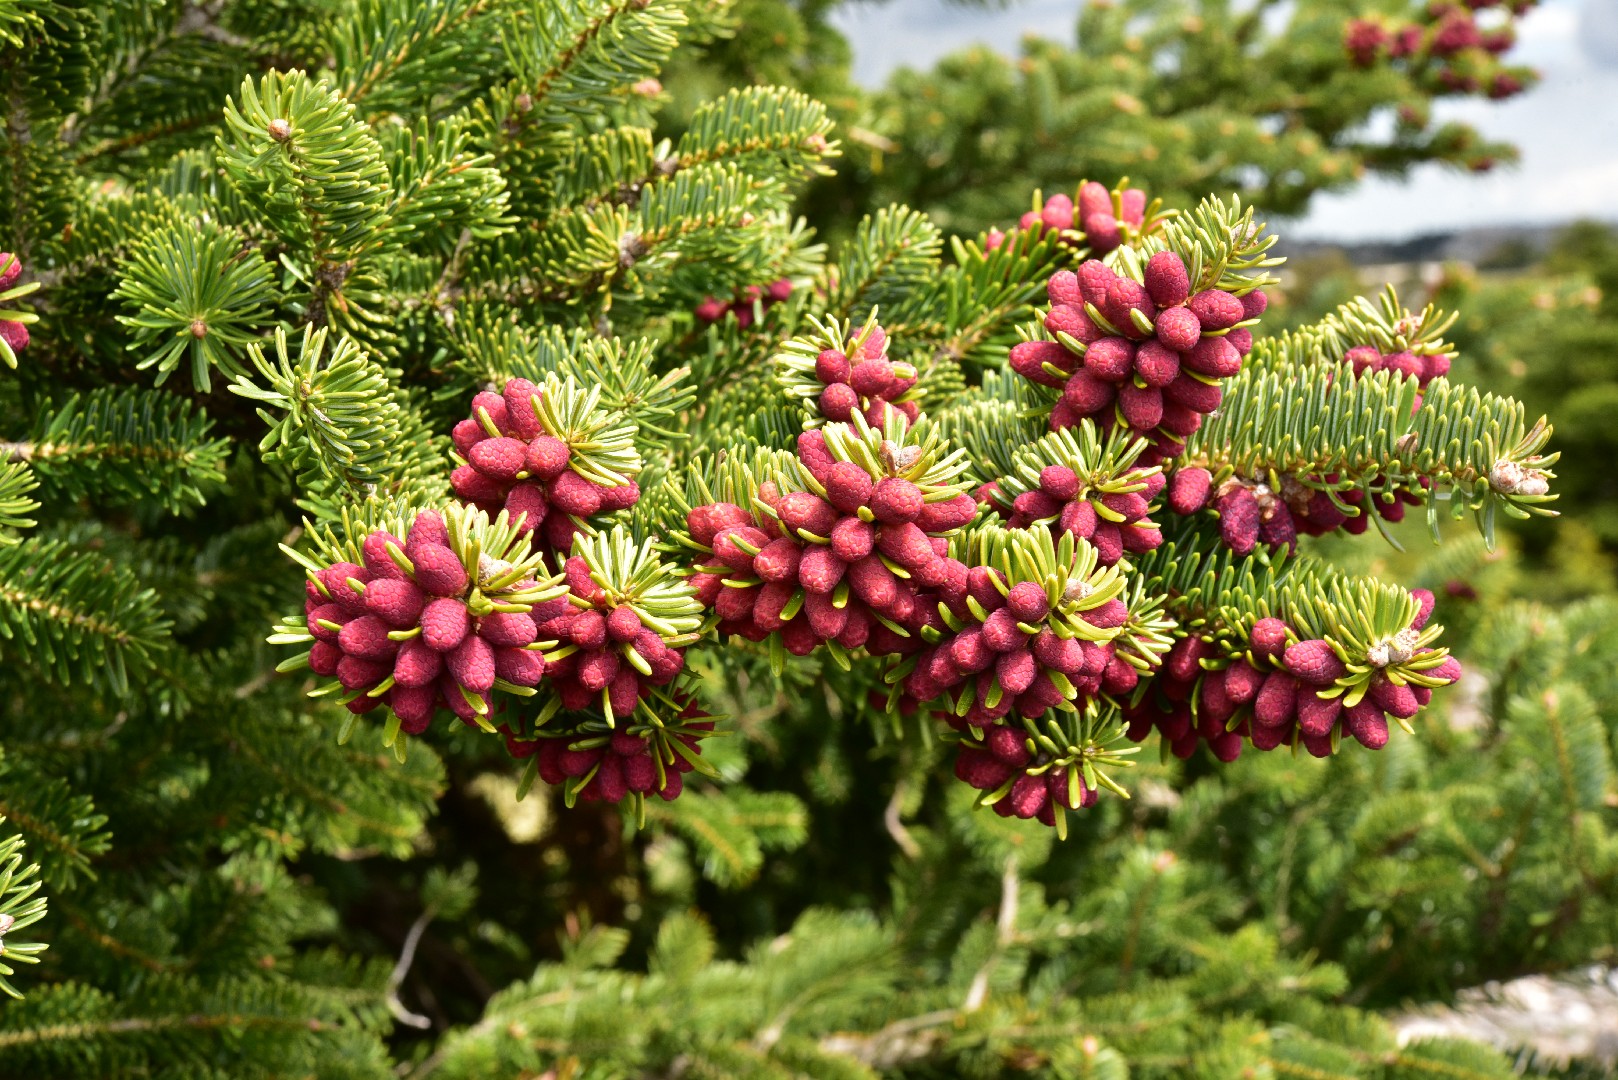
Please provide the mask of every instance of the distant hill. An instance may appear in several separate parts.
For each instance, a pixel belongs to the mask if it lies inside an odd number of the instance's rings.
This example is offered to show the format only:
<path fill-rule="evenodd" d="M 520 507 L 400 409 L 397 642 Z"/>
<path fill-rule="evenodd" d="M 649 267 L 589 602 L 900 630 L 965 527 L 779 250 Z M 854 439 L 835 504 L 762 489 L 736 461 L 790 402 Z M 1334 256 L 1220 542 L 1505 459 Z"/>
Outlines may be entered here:
<path fill-rule="evenodd" d="M 1552 225 L 1521 225 L 1480 227 L 1461 230 L 1426 233 L 1404 239 L 1343 242 L 1328 240 L 1288 240 L 1284 238 L 1276 245 L 1276 253 L 1291 259 L 1306 259 L 1313 255 L 1340 252 L 1358 266 L 1455 262 L 1477 265 L 1493 263 L 1523 265 L 1545 252 L 1560 232 L 1573 223 L 1565 222 Z"/>

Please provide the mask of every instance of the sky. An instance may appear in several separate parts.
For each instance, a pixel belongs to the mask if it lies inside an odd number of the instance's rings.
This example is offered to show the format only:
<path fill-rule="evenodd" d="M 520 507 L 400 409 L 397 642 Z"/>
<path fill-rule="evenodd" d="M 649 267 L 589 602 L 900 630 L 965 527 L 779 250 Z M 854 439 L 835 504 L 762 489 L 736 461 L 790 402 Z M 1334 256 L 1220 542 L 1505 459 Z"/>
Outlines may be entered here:
<path fill-rule="evenodd" d="M 1445 102 L 1435 111 L 1438 119 L 1464 119 L 1490 137 L 1515 143 L 1522 153 L 1521 163 L 1479 176 L 1430 166 L 1417 169 L 1407 181 L 1370 180 L 1348 193 L 1316 197 L 1307 216 L 1288 231 L 1298 239 L 1388 239 L 1478 225 L 1564 222 L 1576 216 L 1618 220 L 1618 0 L 1544 0 L 1518 26 L 1519 43 L 1510 58 L 1539 68 L 1544 79 L 1531 91 L 1509 102 Z M 999 10 L 950 5 L 943 0 L 888 0 L 882 3 L 857 2 L 840 9 L 835 20 L 854 45 L 856 78 L 872 86 L 900 66 L 925 68 L 948 53 L 977 42 L 1013 54 L 1025 33 L 1071 42 L 1080 0 L 1011 0 Z"/>

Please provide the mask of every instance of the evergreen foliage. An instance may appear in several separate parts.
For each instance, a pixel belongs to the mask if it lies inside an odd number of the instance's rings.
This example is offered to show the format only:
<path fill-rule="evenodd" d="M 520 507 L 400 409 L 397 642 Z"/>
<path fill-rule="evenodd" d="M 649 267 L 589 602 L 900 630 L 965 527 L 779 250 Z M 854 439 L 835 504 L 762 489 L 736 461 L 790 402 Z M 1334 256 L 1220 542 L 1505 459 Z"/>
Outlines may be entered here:
<path fill-rule="evenodd" d="M 1451 273 L 1439 286 L 1436 299 L 1465 311 L 1451 333 L 1462 350 L 1467 372 L 1517 396 L 1533 408 L 1556 408 L 1559 419 L 1559 443 L 1566 446 L 1564 473 L 1568 494 L 1589 509 L 1579 519 L 1609 550 L 1618 538 L 1618 520 L 1613 513 L 1613 479 L 1601 465 L 1608 441 L 1604 419 L 1618 398 L 1618 385 L 1604 360 L 1618 344 L 1618 240 L 1610 227 L 1588 221 L 1568 227 L 1542 259 L 1519 270 L 1478 274 Z M 1549 549 L 1548 538 L 1541 533 L 1533 538 L 1537 549 Z"/>
<path fill-rule="evenodd" d="M 1080 189 L 1112 209 L 1120 239 L 1107 252 L 1091 224 L 963 235 L 901 202 L 829 222 L 830 247 L 802 217 L 854 136 L 849 101 L 810 97 L 842 58 L 813 36 L 824 9 L 796 10 L 758 69 L 801 73 L 804 85 L 716 88 L 769 6 L 660 1 L 75 4 L 0 3 L 0 329 L 0 815 L 0 990 L 0 1074 L 23 1076 L 759 1076 L 1505 1076 L 1506 1058 L 1451 1040 L 1400 1047 L 1377 1010 L 1407 994 L 1600 956 L 1613 913 L 1611 605 L 1498 607 L 1467 633 L 1489 673 L 1475 710 L 1450 705 L 1459 671 L 1419 565 L 1398 583 L 1307 525 L 1397 522 L 1403 505 L 1474 512 L 1488 541 L 1497 517 L 1548 516 L 1556 454 L 1518 401 L 1451 383 L 1427 362 L 1453 354 L 1438 316 L 1363 302 L 1286 337 L 1261 338 L 1272 241 L 1242 197 L 1148 206 L 1138 189 Z M 1307 176 L 1255 185 L 1283 209 L 1357 160 L 1422 161 L 1450 151 L 1411 131 L 1394 147 L 1348 147 L 1346 133 L 1374 110 L 1439 93 L 1407 64 L 1366 80 L 1337 46 L 1352 26 L 1335 4 L 1310 6 L 1256 53 L 1214 34 L 1195 69 L 1274 70 L 1279 84 L 1378 87 L 1329 110 L 1303 108 L 1275 153 Z M 1229 120 L 1229 100 L 1158 71 L 1118 21 L 1140 12 L 1190 43 L 1180 8 L 1088 9 L 1082 67 L 1112 55 L 1147 89 Z M 1236 186 L 1237 163 L 1210 173 L 1165 161 L 1154 194 Z M 668 124 L 660 76 L 710 90 Z M 1284 63 L 1302 28 L 1333 45 L 1306 71 Z M 1191 148 L 1172 125 L 1140 130 L 1144 144 Z M 1291 537 L 1270 530 L 1289 497 L 1302 507 Z"/>
<path fill-rule="evenodd" d="M 1515 39 L 1516 18 L 1533 7 L 1532 0 L 1507 4 L 1418 0 L 1333 0 L 1293 5 L 1220 1 L 1084 4 L 1073 25 L 1051 25 L 1026 38 L 1016 58 L 978 47 L 953 54 L 926 72 L 903 68 L 871 98 L 859 121 L 868 135 L 851 154 L 847 187 L 874 206 L 902 200 L 956 230 L 972 231 L 1007 222 L 1004 192 L 1071 191 L 1085 178 L 1130 176 L 1174 206 L 1213 190 L 1235 190 L 1274 213 L 1298 213 L 1316 192 L 1342 190 L 1372 175 L 1401 176 L 1425 161 L 1483 173 L 1513 159 L 1514 151 L 1460 120 L 1436 118 L 1434 104 L 1461 97 L 1508 98 L 1533 84 L 1537 74 L 1505 57 Z"/>

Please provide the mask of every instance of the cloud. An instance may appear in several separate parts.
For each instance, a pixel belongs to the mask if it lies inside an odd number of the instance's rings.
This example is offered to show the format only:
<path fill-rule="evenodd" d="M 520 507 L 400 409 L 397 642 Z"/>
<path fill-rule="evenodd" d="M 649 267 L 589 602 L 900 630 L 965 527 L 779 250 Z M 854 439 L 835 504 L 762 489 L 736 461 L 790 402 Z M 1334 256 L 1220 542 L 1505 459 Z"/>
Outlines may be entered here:
<path fill-rule="evenodd" d="M 1618 77 L 1618 0 L 1545 0 L 1518 24 L 1519 43 L 1511 59 L 1541 69 L 1543 82 L 1527 94 L 1502 104 L 1471 100 L 1440 103 L 1437 119 L 1470 122 L 1488 137 L 1517 144 L 1522 154 L 1521 166 L 1476 176 L 1432 166 L 1417 169 L 1409 181 L 1372 180 L 1345 194 L 1316 198 L 1308 216 L 1287 230 L 1299 236 L 1351 239 L 1385 238 L 1478 225 L 1554 223 L 1581 216 L 1614 217 L 1610 193 L 1618 187 Z M 1016 0 L 1007 7 L 953 5 L 941 0 L 889 0 L 885 3 L 855 2 L 837 8 L 832 21 L 847 34 L 855 50 L 855 76 L 867 85 L 878 85 L 900 65 L 924 69 L 952 51 L 978 43 L 1012 55 L 1027 32 L 1071 45 L 1082 0 Z"/>
<path fill-rule="evenodd" d="M 1579 38 L 1584 54 L 1594 63 L 1604 67 L 1618 68 L 1618 4 L 1611 0 L 1584 0 L 1580 16 Z"/>
<path fill-rule="evenodd" d="M 1031 34 L 1072 45 L 1076 36 L 1076 23 L 1084 0 L 1015 0 L 1003 7 L 951 4 L 941 0 L 868 0 L 840 5 L 829 20 L 850 39 L 855 52 L 854 77 L 863 85 L 876 87 L 901 66 L 924 71 L 949 54 L 979 43 L 1007 55 L 1017 54 L 1021 37 Z"/>
<path fill-rule="evenodd" d="M 1443 104 L 1436 112 L 1439 119 L 1458 119 L 1474 125 L 1487 136 L 1515 144 L 1523 156 L 1520 165 L 1478 177 L 1433 166 L 1418 168 L 1408 182 L 1373 180 L 1343 194 L 1315 198 L 1308 216 L 1291 230 L 1301 236 L 1344 239 L 1383 238 L 1481 225 L 1552 224 L 1579 217 L 1614 218 L 1611 194 L 1618 182 L 1618 111 L 1609 104 L 1618 100 L 1618 64 L 1600 67 L 1588 54 L 1588 39 L 1577 4 L 1603 7 L 1606 16 L 1618 16 L 1616 0 L 1551 0 L 1523 20 L 1519 54 L 1542 70 L 1544 81 L 1525 95 L 1502 104 L 1469 101 Z"/>

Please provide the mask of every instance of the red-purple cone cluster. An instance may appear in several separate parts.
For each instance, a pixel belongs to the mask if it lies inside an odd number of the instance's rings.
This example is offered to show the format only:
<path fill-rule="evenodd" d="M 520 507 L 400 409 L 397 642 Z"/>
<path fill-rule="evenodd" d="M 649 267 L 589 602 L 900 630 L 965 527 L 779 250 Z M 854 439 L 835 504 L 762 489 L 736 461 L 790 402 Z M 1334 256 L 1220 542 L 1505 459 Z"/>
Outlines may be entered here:
<path fill-rule="evenodd" d="M 1149 518 L 1151 503 L 1164 489 L 1165 479 L 1159 471 L 1143 477 L 1144 488 L 1139 491 L 1105 492 L 1087 489 L 1073 469 L 1062 465 L 1050 465 L 1041 470 L 1038 488 L 1018 494 L 1006 508 L 998 484 L 987 484 L 978 490 L 979 499 L 986 499 L 1006 516 L 1009 528 L 1028 528 L 1045 521 L 1055 534 L 1069 533 L 1090 543 L 1097 551 L 1099 565 L 1112 566 L 1127 554 L 1142 554 L 1161 546 L 1162 534 L 1157 524 Z"/>
<path fill-rule="evenodd" d="M 568 592 L 556 614 L 538 626 L 542 638 L 573 646 L 575 651 L 552 660 L 545 672 L 567 710 L 584 710 L 605 698 L 613 717 L 631 717 L 638 701 L 654 687 L 668 686 L 684 667 L 683 649 L 670 647 L 654 629 L 647 627 L 629 604 L 617 604 L 593 581 L 585 561 L 577 556 L 567 559 L 564 568 Z M 632 650 L 650 670 L 643 673 L 629 657 Z"/>
<path fill-rule="evenodd" d="M 1167 656 L 1150 695 L 1125 710 L 1130 738 L 1139 742 L 1155 727 L 1177 757 L 1188 758 L 1202 740 L 1224 762 L 1238 758 L 1245 741 L 1262 751 L 1298 744 L 1315 757 L 1331 754 L 1335 731 L 1352 738 L 1368 749 L 1380 749 L 1388 741 L 1388 720 L 1411 718 L 1431 700 L 1431 689 L 1391 679 L 1382 669 L 1372 674 L 1362 697 L 1350 706 L 1338 682 L 1349 673 L 1346 665 L 1328 640 L 1309 639 L 1287 644 L 1294 635 L 1281 619 L 1266 617 L 1252 627 L 1248 653 L 1212 671 L 1204 663 L 1220 660 L 1213 645 L 1195 637 L 1184 638 Z M 1434 608 L 1432 593 L 1417 590 L 1422 609 L 1409 629 L 1382 646 L 1372 660 L 1385 666 L 1408 659 L 1418 633 Z M 1460 664 L 1451 656 L 1423 674 L 1450 684 L 1460 678 Z"/>
<path fill-rule="evenodd" d="M 1432 90 L 1469 94 L 1481 91 L 1496 99 L 1511 97 L 1526 88 L 1525 71 L 1502 68 L 1498 59 L 1516 43 L 1514 26 L 1509 20 L 1490 27 L 1478 24 L 1474 10 L 1497 6 L 1492 0 L 1457 3 L 1452 0 L 1435 0 L 1425 11 L 1425 21 L 1391 26 L 1377 19 L 1352 19 L 1344 25 L 1344 47 L 1355 65 L 1366 68 L 1384 60 L 1403 60 L 1412 64 L 1412 73 L 1421 76 Z M 1509 5 L 1513 15 L 1521 15 L 1532 6 L 1532 0 Z"/>
<path fill-rule="evenodd" d="M 1193 467 L 1177 470 L 1168 484 L 1168 506 L 1175 513 L 1188 516 L 1210 507 L 1218 512 L 1221 540 L 1238 555 L 1248 555 L 1259 544 L 1274 548 L 1284 547 L 1289 551 L 1296 549 L 1298 528 L 1291 508 L 1265 483 L 1231 477 L 1214 489 L 1211 474 L 1204 468 Z M 1315 493 L 1325 500 L 1324 493 Z"/>
<path fill-rule="evenodd" d="M 1352 19 L 1346 24 L 1344 41 L 1345 47 L 1355 64 L 1367 68 L 1381 56 L 1389 45 L 1391 35 L 1381 22 L 1369 19 Z"/>
<path fill-rule="evenodd" d="M 577 520 L 634 506 L 641 494 L 634 480 L 612 488 L 590 481 L 569 467 L 572 451 L 566 442 L 544 428 L 534 406 L 545 390 L 524 378 L 509 379 L 501 395 L 487 390 L 473 397 L 471 418 L 458 422 L 452 433 L 454 447 L 464 462 L 451 473 L 451 484 L 457 496 L 494 516 L 504 509 L 514 521 L 521 517 L 521 532 L 535 532 L 550 549 L 569 551 L 578 528 Z"/>
<path fill-rule="evenodd" d="M 1160 252 L 1149 259 L 1142 283 L 1119 275 L 1099 260 L 1085 261 L 1077 272 L 1059 271 L 1047 285 L 1052 307 L 1043 320 L 1048 332 L 1065 334 L 1078 343 L 1077 353 L 1060 341 L 1027 341 L 1011 349 L 1010 367 L 1035 383 L 1063 390 L 1049 421 L 1053 430 L 1069 427 L 1088 417 L 1105 433 L 1120 425 L 1151 442 L 1141 461 L 1153 465 L 1182 451 L 1185 439 L 1200 427 L 1203 416 L 1217 408 L 1223 398 L 1220 382 L 1238 373 L 1254 339 L 1243 323 L 1255 319 L 1266 309 L 1266 295 L 1258 289 L 1240 297 L 1213 287 L 1194 294 L 1183 259 L 1171 252 Z M 1085 304 L 1093 305 L 1107 325 L 1101 325 L 1088 314 Z"/>
<path fill-rule="evenodd" d="M 979 791 L 991 792 L 1001 789 L 1010 781 L 1009 790 L 991 805 L 999 816 L 1037 820 L 1049 826 L 1055 826 L 1055 806 L 1076 810 L 1094 805 L 1097 795 L 1070 766 L 1052 766 L 1047 757 L 1019 726 L 998 725 L 989 729 L 983 742 L 976 744 L 963 740 L 958 750 L 954 771 L 957 778 Z"/>
<path fill-rule="evenodd" d="M 1337 487 L 1339 474 L 1328 474 L 1322 478 L 1310 477 L 1318 486 L 1282 476 L 1279 491 L 1262 481 L 1232 476 L 1215 488 L 1208 470 L 1199 466 L 1176 470 L 1167 487 L 1167 504 L 1172 511 L 1185 517 L 1210 508 L 1218 513 L 1222 541 L 1239 555 L 1249 555 L 1258 545 L 1295 551 L 1299 535 L 1321 536 L 1340 528 L 1351 535 L 1362 535 L 1372 523 L 1367 510 L 1373 510 L 1390 524 L 1402 521 L 1408 507 L 1422 505 L 1423 496 L 1411 490 L 1369 494 L 1360 488 L 1338 491 L 1335 503 L 1326 489 Z"/>
<path fill-rule="evenodd" d="M 1406 351 L 1384 354 L 1372 345 L 1361 345 L 1349 348 L 1343 357 L 1356 375 L 1377 371 L 1391 371 L 1407 378 L 1415 378 L 1423 389 L 1433 378 L 1446 377 L 1450 369 L 1450 358 L 1446 355 L 1419 355 Z"/>
<path fill-rule="evenodd" d="M 1102 256 L 1124 243 L 1126 227 L 1139 231 L 1144 225 L 1147 202 L 1146 194 L 1142 189 L 1130 188 L 1121 191 L 1116 204 L 1112 192 L 1098 182 L 1088 181 L 1080 185 L 1077 204 L 1063 193 L 1044 201 L 1040 209 L 1025 213 L 1019 223 L 1021 228 L 1039 231 L 1055 230 L 1074 239 L 1089 249 L 1092 255 Z"/>
<path fill-rule="evenodd" d="M 922 646 L 901 686 L 906 696 L 919 703 L 929 702 L 974 680 L 975 699 L 964 714 L 947 713 L 945 719 L 958 730 L 992 727 L 1011 715 L 1033 720 L 1068 699 L 1054 674 L 1074 686 L 1079 704 L 1101 693 L 1128 694 L 1139 680 L 1135 668 L 1117 656 L 1111 644 L 1062 637 L 1048 624 L 1052 609 L 1043 586 L 1023 581 L 1002 592 L 1004 578 L 994 567 L 969 567 L 963 589 L 948 587 L 940 591 L 944 603 L 963 627 L 958 631 L 944 630 L 935 643 Z M 1085 621 L 1103 631 L 1123 626 L 1129 617 L 1126 605 L 1116 597 L 1080 614 Z M 985 617 L 980 620 L 967 598 L 974 599 Z"/>
<path fill-rule="evenodd" d="M 1004 577 L 994 567 L 974 566 L 967 571 L 964 590 L 947 587 L 940 593 L 960 630 L 943 629 L 935 641 L 920 648 L 900 686 L 906 707 L 945 697 L 947 707 L 936 714 L 959 732 L 978 729 L 983 739 L 963 739 L 956 763 L 956 777 L 982 792 L 1004 791 L 993 803 L 996 813 L 1055 824 L 1056 805 L 1075 810 L 1093 804 L 1096 793 L 1079 781 L 1073 787 L 1068 770 L 1027 737 L 1023 724 L 1070 700 L 1080 705 L 1101 694 L 1128 695 L 1139 681 L 1135 668 L 1117 656 L 1112 643 L 1060 636 L 1051 624 L 1052 606 L 1045 588 L 1029 580 L 1006 587 Z M 1114 597 L 1079 613 L 1079 617 L 1102 631 L 1120 627 L 1129 619 L 1126 605 Z"/>
<path fill-rule="evenodd" d="M 758 641 L 778 632 L 788 652 L 804 656 L 822 642 L 835 641 L 845 649 L 864 648 L 876 655 L 911 651 L 918 643 L 883 624 L 883 620 L 912 632 L 939 619 L 930 592 L 965 584 L 966 567 L 948 556 L 947 534 L 975 517 L 976 503 L 967 493 L 929 504 L 921 487 L 898 476 L 875 478 L 857 463 L 833 460 L 819 430 L 800 435 L 799 459 L 826 490 L 826 498 L 804 491 L 781 492 L 764 484 L 758 496 L 775 514 L 721 502 L 692 508 L 685 521 L 692 541 L 711 556 L 691 580 L 702 603 L 718 612 L 720 631 Z M 894 573 L 888 562 L 902 569 L 908 577 Z M 839 603 L 839 589 L 846 584 L 846 597 Z"/>
<path fill-rule="evenodd" d="M 1073 810 L 1094 804 L 1096 793 L 1026 735 L 1023 724 L 1070 700 L 1081 705 L 1101 694 L 1128 695 L 1139 679 L 1135 668 L 1118 657 L 1111 643 L 1058 634 L 1052 626 L 1052 605 L 1044 587 L 1025 580 L 1006 588 L 1004 575 L 991 567 L 970 567 L 962 589 L 952 580 L 939 594 L 960 630 L 943 627 L 933 643 L 921 646 L 901 684 L 901 708 L 908 712 L 918 704 L 944 697 L 946 708 L 934 713 L 959 733 L 978 728 L 983 740 L 962 738 L 954 775 L 981 792 L 1004 792 L 991 804 L 1001 816 L 1036 819 L 1053 827 L 1058 805 Z M 1108 599 L 1078 614 L 1101 631 L 1122 626 L 1130 616 L 1121 599 Z"/>
<path fill-rule="evenodd" d="M 546 783 L 559 787 L 573 780 L 585 779 L 575 794 L 580 801 L 616 803 L 635 794 L 673 800 L 683 791 L 683 776 L 694 767 L 684 755 L 662 746 L 654 728 L 633 727 L 592 734 L 583 730 L 573 737 L 549 738 L 526 742 L 507 736 L 508 747 L 515 756 L 524 757 L 537 753 L 537 771 Z M 693 754 L 700 754 L 700 740 L 714 730 L 714 722 L 692 704 L 681 713 L 674 730 L 663 736 L 663 740 L 676 739 Z"/>
<path fill-rule="evenodd" d="M 829 422 L 848 422 L 856 411 L 873 427 L 882 427 L 891 412 L 896 411 L 913 423 L 919 415 L 919 404 L 913 400 L 898 400 L 916 386 L 918 376 L 914 366 L 903 362 L 893 363 L 886 358 L 888 336 L 880 326 L 876 326 L 851 356 L 838 349 L 824 349 L 815 359 L 814 376 L 824 387 L 817 400 L 818 411 Z"/>
<path fill-rule="evenodd" d="M 710 324 L 720 322 L 728 315 L 733 315 L 740 327 L 746 329 L 754 323 L 756 310 L 767 310 L 772 306 L 788 299 L 793 291 L 792 281 L 783 277 L 766 286 L 748 286 L 738 291 L 730 301 L 708 296 L 694 310 L 695 317 L 703 323 Z"/>
<path fill-rule="evenodd" d="M 1284 477 L 1279 508 L 1289 511 L 1297 532 L 1318 537 L 1340 528 L 1350 535 L 1363 535 L 1373 523 L 1368 512 L 1372 511 L 1392 525 L 1403 521 L 1408 508 L 1424 505 L 1425 495 L 1409 488 L 1371 494 L 1359 488 L 1338 492 L 1338 499 L 1354 513 L 1350 515 L 1338 507 L 1324 490 Z M 1336 485 L 1340 475 L 1333 472 L 1322 479 L 1326 485 Z M 1424 489 L 1430 486 L 1430 480 L 1421 477 L 1417 483 Z"/>
<path fill-rule="evenodd" d="M 30 336 L 26 324 L 8 319 L 0 315 L 0 337 L 11 349 L 14 354 L 19 353 L 29 344 Z M 22 266 L 20 260 L 10 253 L 0 251 L 0 293 L 10 289 L 19 278 L 22 272 Z"/>
<path fill-rule="evenodd" d="M 537 687 L 547 666 L 534 645 L 538 639 L 536 620 L 551 616 L 560 600 L 538 605 L 529 612 L 497 612 L 479 617 L 470 612 L 465 601 L 474 585 L 459 556 L 450 547 L 443 519 L 433 511 L 419 513 L 404 542 L 384 531 L 372 532 L 363 543 L 364 565 L 344 562 L 330 566 L 306 583 L 306 624 L 315 639 L 309 655 L 309 667 L 318 675 L 337 678 L 345 691 L 359 694 L 347 706 L 357 714 L 385 705 L 397 715 L 406 734 L 424 733 L 438 707 L 447 708 L 468 724 L 489 711 L 489 695 L 497 677 L 518 686 Z M 401 550 L 411 567 L 408 571 L 389 553 L 389 545 Z"/>

